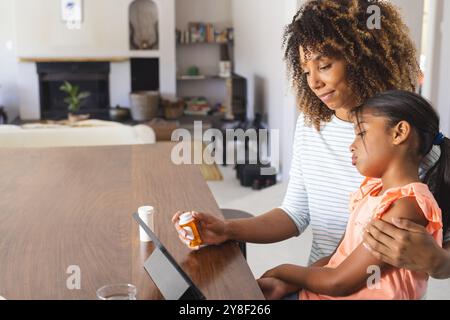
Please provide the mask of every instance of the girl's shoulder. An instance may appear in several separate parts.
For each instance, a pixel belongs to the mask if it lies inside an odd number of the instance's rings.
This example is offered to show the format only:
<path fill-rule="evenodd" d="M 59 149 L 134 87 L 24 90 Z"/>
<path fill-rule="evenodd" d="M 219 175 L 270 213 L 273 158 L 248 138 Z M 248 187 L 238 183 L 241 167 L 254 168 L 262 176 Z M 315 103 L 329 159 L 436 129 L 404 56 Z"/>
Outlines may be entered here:
<path fill-rule="evenodd" d="M 394 201 L 405 197 L 409 197 L 417 199 L 428 202 L 432 205 L 438 208 L 439 207 L 434 197 L 426 184 L 419 182 L 415 182 L 399 187 L 394 187 L 389 189 L 385 191 L 383 195 L 378 196 L 378 192 L 382 189 L 382 182 L 380 178 L 374 178 L 366 177 L 363 182 L 362 182 L 358 191 L 354 193 L 353 197 L 357 200 L 365 197 L 374 195 L 378 197 L 380 202 L 386 204 L 394 202 Z"/>
<path fill-rule="evenodd" d="M 407 198 L 415 201 L 420 208 L 424 216 L 429 222 L 426 228 L 430 234 L 436 234 L 442 227 L 442 213 L 437 202 L 426 184 L 415 182 L 403 186 L 389 189 L 381 196 L 381 199 L 374 213 L 375 218 L 381 219 L 385 213 L 389 211 L 389 210 L 396 201 Z"/>
<path fill-rule="evenodd" d="M 439 207 L 434 197 L 426 184 L 419 182 L 415 182 L 399 187 L 391 188 L 385 191 L 381 198 L 380 204 L 388 205 L 394 202 L 399 199 L 408 197 L 409 198 L 414 198 L 419 204 L 423 202 L 428 204 L 432 208 L 439 208 Z"/>
<path fill-rule="evenodd" d="M 391 188 L 385 191 L 383 195 L 377 195 L 382 188 L 382 181 L 378 178 L 370 178 L 366 177 L 357 191 L 352 194 L 350 204 L 350 209 L 355 208 L 358 202 L 365 198 L 369 198 L 377 203 L 374 213 L 374 217 L 380 218 L 388 211 L 395 201 L 405 198 L 414 199 L 421 209 L 428 220 L 441 220 L 441 211 L 437 202 L 426 184 L 420 182 L 416 182 L 405 185 L 404 186 Z"/>

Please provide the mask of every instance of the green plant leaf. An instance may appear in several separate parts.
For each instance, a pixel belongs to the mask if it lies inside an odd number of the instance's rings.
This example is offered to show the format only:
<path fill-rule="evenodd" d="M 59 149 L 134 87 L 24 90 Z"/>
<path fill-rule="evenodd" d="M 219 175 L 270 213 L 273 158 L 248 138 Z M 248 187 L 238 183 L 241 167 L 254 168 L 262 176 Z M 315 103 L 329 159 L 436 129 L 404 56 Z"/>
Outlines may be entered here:
<path fill-rule="evenodd" d="M 77 86 L 73 86 L 73 88 L 72 93 L 71 93 L 73 97 L 76 97 L 77 96 L 79 91 L 79 87 Z"/>
<path fill-rule="evenodd" d="M 77 98 L 81 100 L 82 99 L 84 99 L 90 96 L 90 93 L 88 92 L 80 92 L 82 93 L 78 94 Z"/>
<path fill-rule="evenodd" d="M 68 93 L 69 92 L 67 86 L 65 85 L 61 85 L 60 88 L 61 91 Z"/>
<path fill-rule="evenodd" d="M 71 104 L 72 103 L 72 99 L 70 97 L 66 97 L 65 99 L 64 97 L 64 102 L 68 104 Z"/>
<path fill-rule="evenodd" d="M 68 92 L 71 92 L 73 89 L 73 87 L 71 83 L 67 81 L 65 81 L 65 83 L 68 89 Z"/>
<path fill-rule="evenodd" d="M 72 85 L 69 81 L 64 81 L 64 83 L 60 88 L 61 91 L 65 92 L 69 95 L 68 96 L 64 98 L 64 102 L 68 104 L 68 108 L 69 112 L 77 112 L 80 108 L 81 105 L 83 101 L 81 101 L 91 95 L 90 94 L 89 92 L 80 92 L 80 87 L 76 85 Z"/>

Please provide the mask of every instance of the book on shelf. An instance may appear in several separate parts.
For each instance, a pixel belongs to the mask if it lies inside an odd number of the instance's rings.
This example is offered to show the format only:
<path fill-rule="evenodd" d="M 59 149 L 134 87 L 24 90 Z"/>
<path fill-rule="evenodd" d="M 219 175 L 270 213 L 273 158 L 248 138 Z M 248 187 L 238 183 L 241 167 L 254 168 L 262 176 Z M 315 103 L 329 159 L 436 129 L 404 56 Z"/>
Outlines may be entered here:
<path fill-rule="evenodd" d="M 212 23 L 190 22 L 187 30 L 176 30 L 176 39 L 177 43 L 182 44 L 207 43 L 213 43 L 224 44 L 233 41 L 233 28 L 225 28 L 222 30 L 217 30 Z"/>
<path fill-rule="evenodd" d="M 215 31 L 214 27 L 211 23 L 207 23 L 209 24 L 206 24 L 206 42 L 208 42 L 210 43 L 215 41 L 214 37 L 214 33 Z"/>

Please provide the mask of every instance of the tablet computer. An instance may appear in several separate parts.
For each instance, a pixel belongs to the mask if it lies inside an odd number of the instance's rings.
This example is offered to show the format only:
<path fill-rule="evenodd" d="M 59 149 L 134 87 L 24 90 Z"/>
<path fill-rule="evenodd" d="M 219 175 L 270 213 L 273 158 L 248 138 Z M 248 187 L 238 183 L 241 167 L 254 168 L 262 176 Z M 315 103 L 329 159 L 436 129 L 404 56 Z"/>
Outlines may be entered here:
<path fill-rule="evenodd" d="M 206 298 L 199 289 L 193 282 L 189 276 L 185 273 L 166 248 L 156 236 L 139 216 L 138 213 L 134 213 L 133 217 L 153 241 L 155 248 L 151 255 L 144 263 L 144 267 L 147 272 L 160 291 L 163 296 L 166 300 L 204 300 Z"/>

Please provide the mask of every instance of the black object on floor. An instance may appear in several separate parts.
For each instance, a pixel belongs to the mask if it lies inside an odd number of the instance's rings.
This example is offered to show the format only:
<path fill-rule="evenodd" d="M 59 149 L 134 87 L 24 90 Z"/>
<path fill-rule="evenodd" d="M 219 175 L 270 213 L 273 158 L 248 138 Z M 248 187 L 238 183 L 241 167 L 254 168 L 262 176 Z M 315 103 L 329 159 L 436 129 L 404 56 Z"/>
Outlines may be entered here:
<path fill-rule="evenodd" d="M 242 164 L 236 166 L 237 177 L 240 181 L 241 186 L 250 187 L 257 190 L 276 184 L 276 174 L 275 168 L 270 167 L 270 165 L 256 164 Z M 274 172 L 272 174 L 262 174 L 263 169 Z"/>
<path fill-rule="evenodd" d="M 8 117 L 6 112 L 5 111 L 3 106 L 0 106 L 0 124 L 7 124 L 8 122 Z"/>

